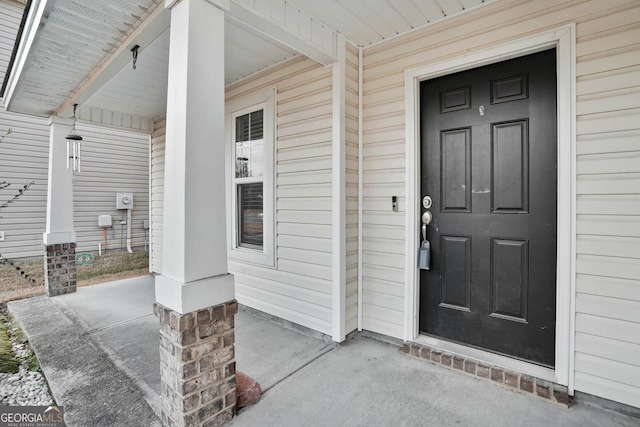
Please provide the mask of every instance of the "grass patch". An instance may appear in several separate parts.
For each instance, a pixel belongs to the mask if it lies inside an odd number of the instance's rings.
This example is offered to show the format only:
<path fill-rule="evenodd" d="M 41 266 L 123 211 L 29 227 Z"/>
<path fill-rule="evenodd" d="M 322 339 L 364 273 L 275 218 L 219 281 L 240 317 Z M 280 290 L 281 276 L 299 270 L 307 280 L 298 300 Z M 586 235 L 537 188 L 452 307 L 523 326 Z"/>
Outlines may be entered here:
<path fill-rule="evenodd" d="M 89 265 L 78 265 L 76 269 L 77 286 L 84 286 L 145 275 L 149 274 L 149 253 L 145 251 L 136 251 L 131 254 L 125 251 L 110 251 L 100 256 L 96 255 L 93 263 Z M 32 260 L 19 260 L 18 264 L 31 277 L 35 279 L 35 283 L 31 283 L 22 279 L 15 269 L 6 264 L 0 264 L 0 303 L 36 296 L 44 295 L 44 271 L 43 258 Z"/>
<path fill-rule="evenodd" d="M 9 318 L 9 324 L 11 328 L 10 332 L 12 337 L 17 343 L 24 344 L 28 344 L 28 341 L 21 328 L 13 316 L 6 314 Z M 24 358 L 22 362 L 26 369 L 31 371 L 35 371 L 40 369 L 39 363 L 36 356 L 32 349 L 29 346 L 26 358 Z"/>
<path fill-rule="evenodd" d="M 7 324 L 5 315 L 0 315 L 0 372 L 5 373 L 16 373 L 19 369 L 19 361 L 15 357 L 12 351 L 12 345 L 7 332 Z"/>
<path fill-rule="evenodd" d="M 81 265 L 77 266 L 76 275 L 78 282 L 85 282 L 93 281 L 97 279 L 106 278 L 109 280 L 117 280 L 110 277 L 117 277 L 127 272 L 143 270 L 143 274 L 148 273 L 149 261 L 149 254 L 145 251 L 137 251 L 131 254 L 127 252 L 116 252 L 100 256 L 96 256 L 94 262 L 89 265 Z M 84 284 L 80 283 L 80 287 Z"/>

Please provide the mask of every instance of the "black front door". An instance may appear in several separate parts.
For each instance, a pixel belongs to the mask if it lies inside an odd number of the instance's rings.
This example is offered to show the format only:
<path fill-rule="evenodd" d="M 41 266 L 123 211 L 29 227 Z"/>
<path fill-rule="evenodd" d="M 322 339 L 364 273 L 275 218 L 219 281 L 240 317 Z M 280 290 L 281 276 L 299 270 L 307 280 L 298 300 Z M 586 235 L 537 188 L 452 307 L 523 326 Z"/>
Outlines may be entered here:
<path fill-rule="evenodd" d="M 549 366 L 555 365 L 556 216 L 557 175 L 556 124 L 556 53 L 553 49 L 522 57 L 422 82 L 421 87 L 421 196 L 431 196 L 433 221 L 428 228 L 428 238 L 431 243 L 431 270 L 421 270 L 420 289 L 420 332 Z"/>

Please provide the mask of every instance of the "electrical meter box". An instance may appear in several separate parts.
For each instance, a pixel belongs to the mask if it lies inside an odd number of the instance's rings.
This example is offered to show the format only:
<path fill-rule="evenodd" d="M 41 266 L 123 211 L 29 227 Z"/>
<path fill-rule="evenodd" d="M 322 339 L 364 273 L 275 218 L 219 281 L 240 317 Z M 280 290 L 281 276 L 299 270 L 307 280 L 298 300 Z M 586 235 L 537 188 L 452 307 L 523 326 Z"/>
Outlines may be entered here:
<path fill-rule="evenodd" d="M 133 209 L 133 193 L 117 193 L 116 196 L 116 208 L 119 209 Z"/>
<path fill-rule="evenodd" d="M 111 215 L 99 215 L 98 218 L 98 226 L 100 227 L 107 228 L 112 226 L 112 219 Z"/>

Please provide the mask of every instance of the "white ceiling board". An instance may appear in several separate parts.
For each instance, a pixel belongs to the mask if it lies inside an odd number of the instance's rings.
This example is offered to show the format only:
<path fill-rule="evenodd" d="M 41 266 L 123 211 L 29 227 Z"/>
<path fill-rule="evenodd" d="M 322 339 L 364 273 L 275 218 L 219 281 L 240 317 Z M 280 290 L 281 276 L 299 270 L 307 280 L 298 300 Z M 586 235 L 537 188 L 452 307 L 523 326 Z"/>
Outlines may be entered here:
<path fill-rule="evenodd" d="M 118 72 L 111 80 L 99 89 L 96 93 L 83 103 L 82 107 L 97 107 L 108 110 L 117 111 L 133 115 L 152 118 L 163 114 L 166 108 L 168 71 L 169 31 L 167 30 L 145 49 L 139 52 L 135 71 L 132 61 Z"/>
<path fill-rule="evenodd" d="M 414 4 L 419 8 L 427 20 L 427 22 L 433 22 L 446 16 L 441 7 L 435 1 L 429 0 L 425 1 L 421 0 L 413 0 Z"/>
<path fill-rule="evenodd" d="M 394 8 L 409 24 L 412 28 L 423 25 L 426 21 L 426 17 L 422 13 L 411 0 L 390 0 L 389 4 L 390 3 Z"/>
<path fill-rule="evenodd" d="M 447 16 L 460 12 L 463 8 L 462 3 L 458 0 L 435 0 Z"/>
<path fill-rule="evenodd" d="M 480 5 L 482 2 L 482 0 L 461 0 L 462 3 L 464 8 L 467 9 Z"/>
<path fill-rule="evenodd" d="M 277 43 L 257 33 L 248 27 L 232 19 L 225 19 L 225 83 L 228 84 L 282 61 L 295 56 L 298 52 Z"/>
<path fill-rule="evenodd" d="M 168 29 L 149 46 L 139 52 L 136 71 L 132 67 L 132 61 L 118 72 L 115 76 L 84 103 L 82 107 L 93 107 L 145 117 L 153 118 L 165 113 L 166 108 L 170 33 Z M 227 84 L 296 55 L 296 51 L 280 46 L 266 38 L 259 36 L 238 23 L 226 19 L 225 24 L 225 79 Z"/>
<path fill-rule="evenodd" d="M 347 1 L 335 0 L 287 0 L 292 4 L 307 12 L 341 33 L 350 41 L 363 47 L 406 32 L 412 29 L 460 12 L 483 3 L 488 0 L 351 0 Z"/>
<path fill-rule="evenodd" d="M 160 0 L 58 0 L 50 2 L 50 9 L 40 24 L 35 46 L 36 50 L 30 57 L 17 88 L 21 95 L 11 103 L 12 110 L 43 116 L 48 116 L 60 106 L 80 83 L 85 80 L 98 64 L 107 59 L 111 53 L 141 22 L 148 15 L 146 11 L 152 10 L 158 5 Z"/>

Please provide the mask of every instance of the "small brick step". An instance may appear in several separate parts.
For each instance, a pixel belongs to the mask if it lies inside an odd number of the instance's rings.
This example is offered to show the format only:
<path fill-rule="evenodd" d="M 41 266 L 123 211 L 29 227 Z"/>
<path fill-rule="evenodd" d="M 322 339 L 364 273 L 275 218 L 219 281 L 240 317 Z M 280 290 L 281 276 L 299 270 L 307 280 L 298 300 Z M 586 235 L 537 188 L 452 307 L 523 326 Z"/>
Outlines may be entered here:
<path fill-rule="evenodd" d="M 459 371 L 472 376 L 477 379 L 493 383 L 517 392 L 533 395 L 548 401 L 569 407 L 573 399 L 568 395 L 568 387 L 495 366 L 489 365 L 474 359 L 448 353 L 429 346 L 412 342 L 404 342 L 402 349 L 403 353 L 432 363 L 440 366 Z"/>
<path fill-rule="evenodd" d="M 261 394 L 261 387 L 256 381 L 247 375 L 238 371 L 236 374 L 236 379 L 237 407 L 239 408 L 255 404 L 259 401 Z"/>

